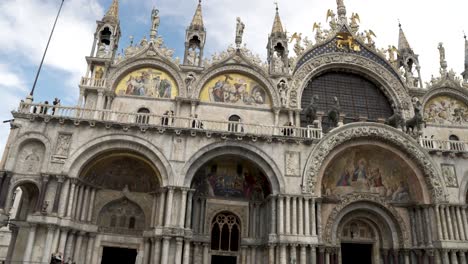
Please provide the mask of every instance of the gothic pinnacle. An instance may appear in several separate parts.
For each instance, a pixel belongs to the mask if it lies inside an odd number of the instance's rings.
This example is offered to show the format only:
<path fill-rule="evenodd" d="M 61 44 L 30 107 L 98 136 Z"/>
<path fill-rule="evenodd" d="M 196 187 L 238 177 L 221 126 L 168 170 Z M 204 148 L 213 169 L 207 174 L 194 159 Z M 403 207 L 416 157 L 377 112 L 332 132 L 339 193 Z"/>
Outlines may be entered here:
<path fill-rule="evenodd" d="M 272 29 L 272 35 L 276 33 L 284 33 L 283 27 L 279 13 L 279 10 L 278 3 L 274 3 L 276 4 L 276 13 Z"/>
<path fill-rule="evenodd" d="M 347 20 L 346 15 L 346 6 L 344 4 L 344 0 L 337 0 L 337 11 L 339 19 L 339 22 L 342 24 L 346 24 Z"/>
<path fill-rule="evenodd" d="M 190 26 L 191 29 L 196 30 L 203 30 L 204 26 L 203 20 L 202 9 L 201 0 L 199 0 L 199 2 L 196 10 L 191 23 Z"/>
<path fill-rule="evenodd" d="M 105 16 L 103 17 L 106 19 L 118 20 L 119 16 L 119 0 L 113 0 L 113 1 Z"/>
<path fill-rule="evenodd" d="M 465 44 L 465 55 L 464 72 L 462 74 L 465 81 L 468 82 L 468 40 L 466 34 L 464 34 Z"/>

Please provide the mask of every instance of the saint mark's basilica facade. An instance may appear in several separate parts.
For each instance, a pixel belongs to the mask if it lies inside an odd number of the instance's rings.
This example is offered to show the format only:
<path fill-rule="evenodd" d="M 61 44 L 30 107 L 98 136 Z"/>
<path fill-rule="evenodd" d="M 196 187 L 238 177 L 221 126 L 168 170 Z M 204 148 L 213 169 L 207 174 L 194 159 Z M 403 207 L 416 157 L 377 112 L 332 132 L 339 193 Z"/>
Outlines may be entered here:
<path fill-rule="evenodd" d="M 398 47 L 379 48 L 375 46 L 373 30 L 360 30 L 358 13 L 348 14 L 343 0 L 337 0 L 337 9 L 328 9 L 326 26 L 315 22 L 313 40 L 297 34 L 286 35 L 278 8 L 267 41 L 267 63 L 263 61 L 243 44 L 243 32 L 250 29 L 238 18 L 233 46 L 208 58 L 204 54 L 208 29 L 204 26 L 201 1 L 186 32 L 185 51 L 182 59 L 177 58 L 158 33 L 160 22 L 159 9 L 152 10 L 149 37 L 133 42 L 119 54 L 119 2 L 114 0 L 103 19 L 98 22 L 90 56 L 86 57 L 87 70 L 79 85 L 79 98 L 76 105 L 40 104 L 27 97 L 12 114 L 11 130 L 0 166 L 0 214 L 3 221 L 0 255 L 8 263 L 50 263 L 52 255 L 68 263 L 87 264 L 113 263 L 130 264 L 286 263 L 315 264 L 362 263 L 467 264 L 468 244 L 467 193 L 468 187 L 468 44 L 466 40 L 465 72 L 460 75 L 449 69 L 443 44 L 434 43 L 440 54 L 440 71 L 427 83 L 422 82 L 418 57 L 400 25 Z"/>

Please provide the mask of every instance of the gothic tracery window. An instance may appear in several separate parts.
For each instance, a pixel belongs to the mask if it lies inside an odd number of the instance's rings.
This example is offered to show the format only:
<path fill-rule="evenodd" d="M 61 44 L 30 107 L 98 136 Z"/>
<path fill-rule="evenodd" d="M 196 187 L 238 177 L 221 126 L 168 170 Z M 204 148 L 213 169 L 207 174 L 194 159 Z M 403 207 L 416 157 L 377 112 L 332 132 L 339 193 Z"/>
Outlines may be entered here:
<path fill-rule="evenodd" d="M 231 252 L 236 252 L 239 250 L 240 236 L 240 222 L 237 217 L 233 214 L 229 213 L 220 213 L 213 219 L 211 227 L 211 249 L 213 250 Z"/>

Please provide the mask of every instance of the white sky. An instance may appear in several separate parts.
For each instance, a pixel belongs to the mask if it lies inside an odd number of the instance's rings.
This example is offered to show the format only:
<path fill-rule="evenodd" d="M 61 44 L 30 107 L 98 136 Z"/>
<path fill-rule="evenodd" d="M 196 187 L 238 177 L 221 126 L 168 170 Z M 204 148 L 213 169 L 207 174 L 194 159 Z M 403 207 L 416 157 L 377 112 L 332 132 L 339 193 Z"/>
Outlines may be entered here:
<path fill-rule="evenodd" d="M 361 30 L 372 29 L 377 35 L 376 43 L 379 48 L 398 44 L 398 18 L 402 24 L 407 37 L 415 52 L 420 55 L 420 61 L 424 82 L 429 81 L 431 74 L 437 75 L 439 68 L 437 44 L 444 41 L 449 68 L 454 68 L 457 73 L 462 73 L 464 65 L 464 51 L 463 30 L 468 31 L 468 0 L 462 0 L 404 0 L 381 1 L 361 0 L 345 0 L 349 17 L 353 11 L 359 13 L 361 20 Z M 12 118 L 10 112 L 18 104 L 20 99 L 25 97 L 32 81 L 58 7 L 61 0 L 0 0 L 0 81 L 0 97 L 3 101 L 0 105 L 0 121 Z M 65 0 L 64 9 L 46 60 L 45 74 L 57 77 L 62 82 L 42 81 L 49 89 L 38 90 L 37 93 L 50 98 L 58 96 L 69 104 L 74 103 L 78 90 L 78 82 L 86 68 L 85 56 L 89 54 L 96 22 L 110 5 L 110 0 Z M 275 9 L 274 0 L 203 0 L 203 13 L 208 36 L 206 47 L 209 57 L 213 51 L 220 52 L 235 40 L 235 17 L 240 16 L 246 25 L 244 40 L 252 51 L 265 59 L 268 34 L 271 30 Z M 122 24 L 134 24 L 132 28 L 141 28 L 140 32 L 128 32 L 122 27 L 124 37 L 130 35 L 141 36 L 147 33 L 152 5 L 157 5 L 162 16 L 161 27 L 182 35 L 193 15 L 198 0 L 121 0 L 121 7 L 128 15 L 121 17 Z M 325 25 L 325 13 L 330 8 L 336 10 L 336 0 L 279 0 L 280 12 L 283 24 L 289 33 L 300 32 L 312 38 L 312 26 L 316 21 Z M 8 132 L 8 125 L 0 125 L 0 149 L 3 149 Z M 183 43 L 171 43 L 171 36 L 164 36 L 178 54 L 182 54 Z"/>

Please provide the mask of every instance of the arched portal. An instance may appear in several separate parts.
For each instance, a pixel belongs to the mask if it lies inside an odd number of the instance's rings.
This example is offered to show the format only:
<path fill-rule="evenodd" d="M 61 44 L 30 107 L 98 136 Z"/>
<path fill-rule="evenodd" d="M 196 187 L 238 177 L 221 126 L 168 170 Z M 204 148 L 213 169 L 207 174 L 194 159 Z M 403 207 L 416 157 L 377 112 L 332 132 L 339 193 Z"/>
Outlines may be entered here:
<path fill-rule="evenodd" d="M 236 263 L 238 253 L 240 249 L 240 241 L 241 223 L 239 218 L 234 214 L 227 211 L 217 214 L 213 219 L 211 225 L 211 249 L 213 253 L 212 256 L 212 263 L 228 263 L 232 262 Z"/>

